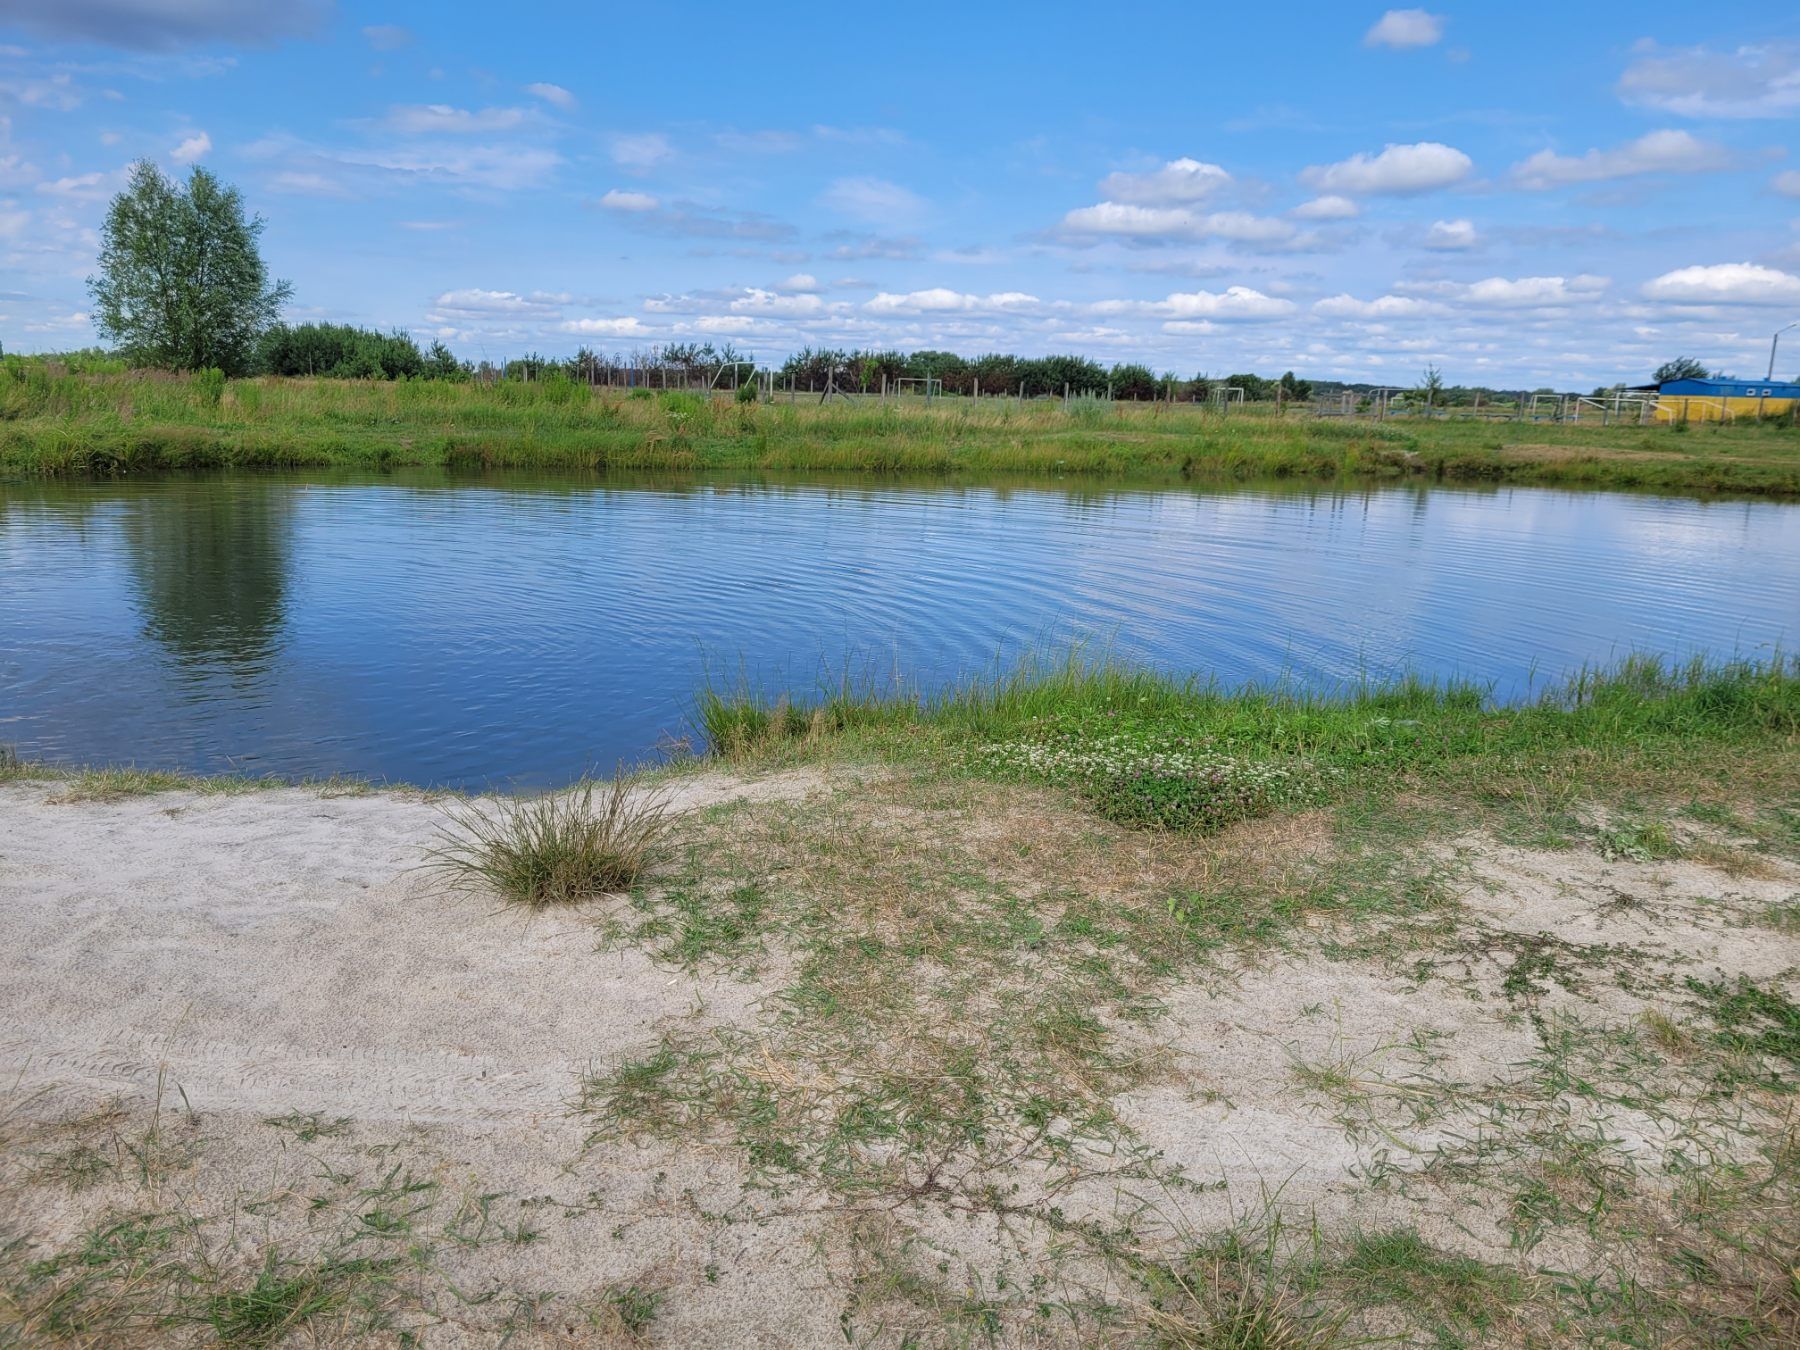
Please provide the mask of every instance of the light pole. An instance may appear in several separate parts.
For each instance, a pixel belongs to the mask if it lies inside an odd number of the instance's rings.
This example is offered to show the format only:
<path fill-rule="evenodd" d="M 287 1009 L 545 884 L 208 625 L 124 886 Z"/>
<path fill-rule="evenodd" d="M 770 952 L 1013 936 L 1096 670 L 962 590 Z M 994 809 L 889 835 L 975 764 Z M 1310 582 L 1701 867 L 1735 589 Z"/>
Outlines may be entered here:
<path fill-rule="evenodd" d="M 1766 380 L 1772 382 L 1775 365 L 1776 353 L 1780 335 L 1793 328 L 1800 327 L 1800 319 L 1776 331 L 1771 340 L 1771 353 Z"/>

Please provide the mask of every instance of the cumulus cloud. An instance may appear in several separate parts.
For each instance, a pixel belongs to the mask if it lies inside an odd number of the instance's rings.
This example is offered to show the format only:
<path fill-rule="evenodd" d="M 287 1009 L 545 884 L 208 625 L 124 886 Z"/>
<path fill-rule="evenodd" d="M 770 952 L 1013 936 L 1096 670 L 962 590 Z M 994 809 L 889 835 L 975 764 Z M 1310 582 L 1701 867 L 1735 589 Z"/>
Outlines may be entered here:
<path fill-rule="evenodd" d="M 813 291 L 818 289 L 819 283 L 814 275 L 807 273 L 797 273 L 788 277 L 782 284 L 784 289 L 791 291 Z"/>
<path fill-rule="evenodd" d="M 539 292 L 523 295 L 514 292 L 470 288 L 442 292 L 432 306 L 437 312 L 462 318 L 520 317 L 555 318 L 572 297 L 566 294 Z"/>
<path fill-rule="evenodd" d="M 1327 221 L 1355 218 L 1361 212 L 1358 206 L 1352 199 L 1339 195 L 1327 195 L 1312 199 L 1294 208 L 1291 213 L 1295 217 L 1306 220 Z"/>
<path fill-rule="evenodd" d="M 52 38 L 129 48 L 155 50 L 223 43 L 263 45 L 316 31 L 332 8 L 330 0 L 291 0 L 275 5 L 262 0 L 52 0 L 0 0 L 0 23 L 19 26 Z"/>
<path fill-rule="evenodd" d="M 361 31 L 364 38 L 375 51 L 390 52 L 404 48 L 413 41 L 413 33 L 403 26 L 390 24 L 366 25 Z"/>
<path fill-rule="evenodd" d="M 585 318 L 561 321 L 557 326 L 558 331 L 570 334 L 585 336 L 629 337 L 641 336 L 651 331 L 636 317 L 627 316 L 618 318 Z"/>
<path fill-rule="evenodd" d="M 525 85 L 525 92 L 563 110 L 572 109 L 576 103 L 576 98 L 568 89 L 552 83 L 537 82 Z"/>
<path fill-rule="evenodd" d="M 1220 293 L 1204 290 L 1171 294 L 1159 301 L 1102 301 L 1087 307 L 1096 315 L 1140 315 L 1180 321 L 1264 321 L 1282 318 L 1292 314 L 1297 308 L 1293 302 L 1245 286 L 1233 286 Z"/>
<path fill-rule="evenodd" d="M 1152 206 L 1165 206 L 1189 204 L 1205 200 L 1231 182 L 1231 175 L 1220 166 L 1184 157 L 1170 161 L 1158 169 L 1147 173 L 1115 172 L 1100 182 L 1099 190 L 1107 201 Z"/>
<path fill-rule="evenodd" d="M 1036 296 L 1017 292 L 1003 292 L 984 296 L 962 293 L 946 288 L 931 288 L 903 294 L 880 293 L 865 303 L 864 308 L 870 312 L 884 314 L 932 314 L 1013 311 L 1038 307 L 1041 303 Z"/>
<path fill-rule="evenodd" d="M 1479 241 L 1478 234 L 1471 220 L 1465 219 L 1435 221 L 1429 228 L 1423 241 L 1424 248 L 1439 251 L 1460 251 L 1476 247 Z"/>
<path fill-rule="evenodd" d="M 1692 117 L 1735 118 L 1783 117 L 1800 111 L 1800 44 L 1774 43 L 1741 46 L 1729 52 L 1715 52 L 1701 45 L 1665 51 L 1652 43 L 1640 44 L 1638 59 L 1623 73 L 1617 89 L 1624 101 Z"/>
<path fill-rule="evenodd" d="M 819 295 L 808 292 L 789 294 L 752 287 L 730 302 L 729 307 L 734 313 L 786 317 L 813 317 L 842 307 L 829 305 Z"/>
<path fill-rule="evenodd" d="M 1364 46 L 1410 49 L 1432 46 L 1442 40 L 1444 19 L 1421 8 L 1387 10 L 1364 36 Z"/>
<path fill-rule="evenodd" d="M 611 138 L 610 153 L 615 163 L 634 173 L 647 172 L 673 156 L 673 148 L 665 135 L 658 133 L 638 133 L 634 134 L 617 134 Z"/>
<path fill-rule="evenodd" d="M 1643 294 L 1648 299 L 1683 304 L 1714 305 L 1800 305 L 1800 277 L 1772 268 L 1745 262 L 1692 266 L 1670 271 L 1645 284 Z"/>
<path fill-rule="evenodd" d="M 631 190 L 611 189 L 602 196 L 599 204 L 605 209 L 624 212 L 650 212 L 659 209 L 661 202 L 655 195 Z"/>
<path fill-rule="evenodd" d="M 873 224 L 892 224 L 914 221 L 924 214 L 926 202 L 905 187 L 876 177 L 850 177 L 840 179 L 831 184 L 821 196 L 822 203 L 834 211 Z"/>
<path fill-rule="evenodd" d="M 1105 200 L 1094 205 L 1068 211 L 1060 227 L 1066 235 L 1091 238 L 1109 237 L 1140 241 L 1221 239 L 1234 242 L 1272 244 L 1293 240 L 1298 231 L 1289 221 L 1242 212 L 1196 212 L 1183 207 L 1153 207 Z"/>
<path fill-rule="evenodd" d="M 1511 178 L 1519 187 L 1536 190 L 1657 173 L 1692 173 L 1728 168 L 1731 159 L 1726 151 L 1681 130 L 1658 130 L 1611 150 L 1593 149 L 1580 156 L 1564 156 L 1548 150 L 1538 152 L 1512 168 Z"/>
<path fill-rule="evenodd" d="M 209 134 L 201 131 L 184 139 L 169 152 L 171 160 L 183 164 L 191 164 L 196 162 L 213 149 Z"/>
<path fill-rule="evenodd" d="M 1579 302 L 1591 301 L 1611 286 L 1609 278 L 1588 274 L 1573 276 L 1539 276 L 1511 279 L 1491 277 L 1462 288 L 1457 298 L 1468 304 L 1485 308 L 1516 309 L 1561 307 Z"/>
<path fill-rule="evenodd" d="M 1367 320 L 1399 320 L 1453 315 L 1457 306 L 1485 310 L 1533 310 L 1556 309 L 1596 300 L 1611 286 L 1609 278 L 1584 274 L 1575 276 L 1491 277 L 1472 283 L 1439 282 L 1408 289 L 1423 289 L 1427 294 L 1389 294 L 1365 301 L 1344 293 L 1317 301 L 1312 311 L 1322 317 Z"/>
<path fill-rule="evenodd" d="M 436 134 L 479 134 L 516 129 L 527 120 L 527 112 L 518 108 L 489 108 L 478 110 L 461 109 L 441 104 L 425 105 L 399 105 L 390 109 L 382 124 L 388 130 L 411 135 Z"/>
<path fill-rule="evenodd" d="M 1360 300 L 1348 294 L 1340 294 L 1320 300 L 1313 305 L 1313 312 L 1323 317 L 1374 320 L 1442 315 L 1448 312 L 1445 306 L 1426 300 L 1389 294 L 1370 300 Z"/>
<path fill-rule="evenodd" d="M 1309 167 L 1302 172 L 1301 180 L 1321 193 L 1338 193 L 1356 195 L 1417 193 L 1450 186 L 1466 178 L 1474 166 L 1468 155 L 1454 148 L 1434 141 L 1411 144 L 1389 144 L 1377 155 L 1360 153 L 1335 164 Z"/>

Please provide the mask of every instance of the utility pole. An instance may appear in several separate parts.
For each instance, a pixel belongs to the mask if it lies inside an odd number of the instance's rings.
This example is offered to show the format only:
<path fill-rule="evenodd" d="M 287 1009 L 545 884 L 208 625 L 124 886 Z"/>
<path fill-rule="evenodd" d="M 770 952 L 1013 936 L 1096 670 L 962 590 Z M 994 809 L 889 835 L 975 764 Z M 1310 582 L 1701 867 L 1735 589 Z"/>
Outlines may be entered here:
<path fill-rule="evenodd" d="M 1773 382 L 1777 347 L 1781 334 L 1795 327 L 1800 327 L 1800 319 L 1776 331 L 1772 337 L 1770 358 L 1766 379 Z"/>

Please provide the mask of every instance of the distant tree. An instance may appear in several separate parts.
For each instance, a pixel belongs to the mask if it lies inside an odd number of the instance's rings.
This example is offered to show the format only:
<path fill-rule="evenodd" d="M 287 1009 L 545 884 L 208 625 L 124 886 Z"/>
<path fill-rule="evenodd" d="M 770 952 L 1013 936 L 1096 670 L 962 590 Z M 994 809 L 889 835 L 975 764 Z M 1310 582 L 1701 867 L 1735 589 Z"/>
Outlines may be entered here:
<path fill-rule="evenodd" d="M 1699 360 L 1685 356 L 1681 356 L 1660 365 L 1653 374 L 1652 381 L 1659 384 L 1665 382 L 1690 379 L 1701 380 L 1712 378 L 1712 372 Z"/>
<path fill-rule="evenodd" d="M 1431 364 L 1422 372 L 1421 381 L 1414 392 L 1424 399 L 1427 408 L 1444 403 L 1445 384 L 1440 368 Z"/>
<path fill-rule="evenodd" d="M 1161 391 L 1161 383 L 1155 373 L 1148 367 L 1139 363 L 1119 363 L 1113 367 L 1108 376 L 1114 398 L 1126 400 L 1155 400 Z"/>
<path fill-rule="evenodd" d="M 1294 372 L 1290 370 L 1283 374 L 1279 382 L 1284 400 L 1302 402 L 1310 400 L 1314 391 L 1311 382 L 1297 378 Z"/>
<path fill-rule="evenodd" d="M 288 282 L 271 282 L 257 245 L 264 225 L 260 217 L 246 218 L 240 193 L 197 166 L 184 186 L 169 178 L 147 159 L 134 165 L 127 188 L 112 200 L 102 227 L 98 275 L 89 279 L 97 332 L 142 364 L 185 370 L 217 368 L 236 375 L 250 367 L 259 335 L 272 324 L 292 291 Z"/>

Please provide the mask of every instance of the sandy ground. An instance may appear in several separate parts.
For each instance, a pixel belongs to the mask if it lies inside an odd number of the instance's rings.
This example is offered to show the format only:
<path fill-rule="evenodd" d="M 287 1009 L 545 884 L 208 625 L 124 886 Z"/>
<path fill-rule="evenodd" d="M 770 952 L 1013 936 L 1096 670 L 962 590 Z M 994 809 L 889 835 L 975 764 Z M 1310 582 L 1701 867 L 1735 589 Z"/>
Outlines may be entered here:
<path fill-rule="evenodd" d="M 111 802 L 59 803 L 54 783 L 0 787 L 0 1081 L 9 1152 L 0 1224 L 51 1250 L 72 1240 L 118 1200 L 113 1190 L 52 1185 L 42 1163 L 79 1139 L 116 1154 L 154 1118 L 177 1160 L 161 1174 L 159 1199 L 213 1214 L 234 1210 L 233 1250 L 304 1249 L 398 1175 L 429 1180 L 413 1203 L 436 1235 L 489 1231 L 469 1217 L 487 1205 L 498 1233 L 541 1230 L 544 1240 L 439 1241 L 457 1286 L 486 1300 L 443 1308 L 431 1344 L 493 1344 L 510 1306 L 552 1290 L 563 1301 L 531 1316 L 532 1335 L 583 1343 L 624 1332 L 575 1313 L 606 1290 L 634 1284 L 665 1296 L 648 1338 L 672 1345 L 841 1345 L 846 1219 L 823 1205 L 761 1203 L 748 1223 L 742 1171 L 729 1148 L 613 1143 L 589 1146 L 570 1106 L 584 1072 L 644 1053 L 672 1028 L 755 1024 L 760 1002 L 781 983 L 778 967 L 753 979 L 672 971 L 636 950 L 604 950 L 589 916 L 528 916 L 445 886 L 421 869 L 443 817 L 434 804 L 402 794 L 326 797 L 300 788 L 221 797 L 172 792 Z M 1429 985 L 1400 971 L 1300 955 L 1175 990 L 1158 1030 L 1169 1072 L 1117 1103 L 1142 1140 L 1201 1184 L 1181 1222 L 1202 1229 L 1279 1199 L 1331 1225 L 1402 1210 L 1436 1241 L 1491 1258 L 1507 1244 L 1477 1196 L 1370 1197 L 1370 1173 L 1383 1168 L 1419 1173 L 1469 1135 L 1538 1051 L 1532 1024 L 1497 996 L 1506 954 L 1475 942 Z M 1478 851 L 1463 899 L 1486 933 L 1550 934 L 1569 944 L 1643 949 L 1643 959 L 1705 975 L 1747 973 L 1798 993 L 1796 940 L 1749 925 L 1757 909 L 1800 894 L 1794 874 L 1734 879 L 1696 864 L 1639 864 L 1494 847 Z M 683 781 L 675 805 L 690 809 L 743 796 L 790 799 L 831 790 L 816 774 L 795 773 L 748 784 L 710 776 Z M 1547 987 L 1543 1006 L 1628 1018 L 1655 1002 L 1609 989 L 1597 1002 Z M 941 1251 L 1004 1246 L 992 1231 L 942 1232 Z M 1656 1166 L 1659 1137 L 1650 1123 L 1612 1120 Z M 1305 1069 L 1330 1069 L 1334 1090 L 1305 1088 Z"/>

